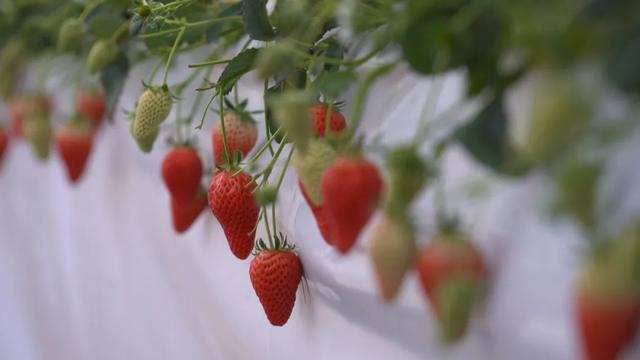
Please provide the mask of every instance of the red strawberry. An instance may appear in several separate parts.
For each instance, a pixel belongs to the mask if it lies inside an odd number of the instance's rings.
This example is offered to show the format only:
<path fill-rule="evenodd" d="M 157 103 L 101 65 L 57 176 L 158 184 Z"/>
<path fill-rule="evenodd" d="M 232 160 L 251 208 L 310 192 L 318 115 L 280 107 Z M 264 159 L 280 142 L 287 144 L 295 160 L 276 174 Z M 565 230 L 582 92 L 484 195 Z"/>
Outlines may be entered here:
<path fill-rule="evenodd" d="M 313 131 L 316 136 L 321 137 L 325 137 L 326 127 L 326 119 L 328 110 L 328 106 L 323 104 L 319 104 L 311 107 L 311 113 L 313 124 Z M 343 115 L 336 109 L 332 109 L 330 117 L 330 132 L 336 134 L 340 134 L 345 130 L 346 126 L 346 121 Z"/>
<path fill-rule="evenodd" d="M 6 131 L 2 128 L 0 128 L 0 165 L 2 164 L 8 145 L 9 141 L 9 137 Z"/>
<path fill-rule="evenodd" d="M 94 134 L 91 128 L 88 124 L 74 121 L 64 126 L 56 135 L 56 142 L 58 150 L 66 166 L 69 179 L 72 183 L 76 183 L 82 175 L 93 145 Z"/>
<path fill-rule="evenodd" d="M 200 192 L 187 203 L 179 203 L 175 198 L 171 198 L 171 207 L 173 224 L 174 228 L 177 233 L 185 233 L 197 219 L 200 214 L 205 208 L 207 205 L 208 201 L 206 193 L 203 191 Z"/>
<path fill-rule="evenodd" d="M 577 315 L 579 323 L 579 330 L 584 343 L 587 360 L 615 360 L 627 344 L 635 336 L 640 318 L 640 299 L 636 298 L 622 299 L 597 299 L 585 294 L 579 294 L 576 298 Z"/>
<path fill-rule="evenodd" d="M 256 186 L 249 174 L 242 172 L 234 176 L 234 170 L 223 170 L 216 173 L 211 182 L 208 191 L 209 206 L 222 227 L 232 252 L 235 256 L 241 259 L 246 259 L 254 246 L 255 228 L 258 218 L 259 210 L 252 193 Z"/>
<path fill-rule="evenodd" d="M 440 235 L 424 249 L 420 256 L 418 268 L 422 285 L 440 323 L 442 340 L 447 341 L 455 341 L 464 334 L 470 316 L 475 305 L 482 300 L 485 292 L 487 280 L 487 270 L 483 258 L 473 245 L 460 234 L 450 233 Z"/>
<path fill-rule="evenodd" d="M 258 255 L 251 261 L 250 268 L 250 276 L 252 284 L 270 322 L 273 326 L 283 326 L 288 320 L 292 312 L 295 302 L 297 289 L 302 277 L 303 271 L 301 261 L 292 248 L 286 244 L 281 247 L 278 245 L 280 240 L 276 240 L 276 249 L 259 249 Z"/>
<path fill-rule="evenodd" d="M 256 143 L 257 139 L 257 128 L 254 120 L 242 113 L 230 112 L 225 114 L 225 125 L 226 135 L 230 153 L 233 159 L 236 152 L 240 152 L 244 158 L 252 150 Z M 218 122 L 213 129 L 212 136 L 213 151 L 216 165 L 220 165 L 225 163 L 225 149 L 223 141 L 223 135 L 221 126 L 221 122 Z"/>
<path fill-rule="evenodd" d="M 376 166 L 360 156 L 352 157 L 343 156 L 338 158 L 332 166 L 327 169 L 322 178 L 322 190 L 324 197 L 324 212 L 327 218 L 331 234 L 330 238 L 341 253 L 345 254 L 353 247 L 361 231 L 367 223 L 374 212 L 383 188 L 383 181 Z"/>
<path fill-rule="evenodd" d="M 577 288 L 577 293 L 574 297 L 576 316 L 586 358 L 590 360 L 615 360 L 634 337 L 639 326 L 640 318 L 640 275 L 639 269 L 640 263 L 640 229 L 631 229 L 596 250 L 593 256 L 582 271 Z"/>
<path fill-rule="evenodd" d="M 76 109 L 77 113 L 82 115 L 91 120 L 95 128 L 99 127 L 104 117 L 106 108 L 105 97 L 102 92 L 94 90 L 83 90 L 78 93 L 76 99 Z"/>
<path fill-rule="evenodd" d="M 330 238 L 330 231 L 326 216 L 322 205 L 318 206 L 314 204 L 312 200 L 309 197 L 306 191 L 302 182 L 298 181 L 299 188 L 305 200 L 310 208 L 315 219 L 319 230 L 323 238 L 327 243 L 327 244 L 332 245 L 333 243 Z"/>
<path fill-rule="evenodd" d="M 178 203 L 187 204 L 191 202 L 196 196 L 200 190 L 200 183 L 203 172 L 203 167 L 202 162 L 196 151 L 190 147 L 176 147 L 169 152 L 164 158 L 162 166 L 162 175 L 165 183 L 173 199 Z"/>

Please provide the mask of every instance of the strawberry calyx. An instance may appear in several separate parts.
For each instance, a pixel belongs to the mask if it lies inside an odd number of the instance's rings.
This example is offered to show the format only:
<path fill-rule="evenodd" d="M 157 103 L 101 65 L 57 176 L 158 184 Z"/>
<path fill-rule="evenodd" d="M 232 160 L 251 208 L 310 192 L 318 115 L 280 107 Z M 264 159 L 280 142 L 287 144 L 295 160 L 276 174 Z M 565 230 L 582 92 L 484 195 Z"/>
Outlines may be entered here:
<path fill-rule="evenodd" d="M 234 104 L 225 97 L 224 99 L 225 105 L 229 110 L 224 112 L 230 112 L 234 113 L 239 121 L 246 123 L 256 124 L 256 121 L 246 109 L 248 102 L 247 98 L 238 104 Z"/>
<path fill-rule="evenodd" d="M 262 252 L 267 251 L 295 251 L 295 245 L 288 243 L 286 235 L 281 232 L 277 233 L 279 234 L 274 234 L 273 241 L 269 241 L 267 245 L 261 237 L 257 242 L 256 240 L 255 249 L 252 255 L 257 255 Z"/>

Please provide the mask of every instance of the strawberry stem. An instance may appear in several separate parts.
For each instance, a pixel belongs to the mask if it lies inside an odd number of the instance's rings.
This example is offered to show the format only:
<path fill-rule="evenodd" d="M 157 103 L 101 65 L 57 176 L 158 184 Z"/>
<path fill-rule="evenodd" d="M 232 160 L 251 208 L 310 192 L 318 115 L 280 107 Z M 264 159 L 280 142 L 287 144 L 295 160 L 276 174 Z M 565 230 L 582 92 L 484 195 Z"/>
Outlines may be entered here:
<path fill-rule="evenodd" d="M 186 29 L 186 26 L 183 25 L 180 29 L 178 34 L 175 40 L 171 50 L 168 56 L 164 71 L 162 84 L 165 85 L 167 84 L 167 79 L 169 70 L 171 66 L 175 52 L 183 36 Z"/>
<path fill-rule="evenodd" d="M 251 159 L 249 160 L 244 168 L 240 169 L 233 174 L 235 176 L 241 172 L 252 166 L 261 156 L 276 138 L 280 131 L 280 127 L 267 141 Z"/>
<path fill-rule="evenodd" d="M 104 1 L 102 0 L 98 0 L 87 4 L 80 15 L 78 19 L 83 22 L 84 22 L 87 16 L 99 5 Z"/>
<path fill-rule="evenodd" d="M 230 166 L 232 162 L 232 158 L 230 153 L 230 149 L 227 141 L 227 137 L 225 125 L 224 102 L 224 96 L 220 95 L 219 98 L 220 115 L 221 129 L 223 138 L 223 142 L 225 151 L 226 163 Z M 221 88 L 220 91 L 222 91 Z"/>

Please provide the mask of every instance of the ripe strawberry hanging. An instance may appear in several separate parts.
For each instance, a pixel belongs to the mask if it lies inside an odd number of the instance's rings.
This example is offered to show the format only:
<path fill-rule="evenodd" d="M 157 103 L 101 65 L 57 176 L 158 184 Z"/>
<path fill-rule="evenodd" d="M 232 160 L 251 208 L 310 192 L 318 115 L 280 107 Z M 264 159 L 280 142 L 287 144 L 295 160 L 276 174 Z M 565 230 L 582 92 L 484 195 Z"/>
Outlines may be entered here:
<path fill-rule="evenodd" d="M 319 230 L 323 238 L 329 245 L 333 244 L 330 237 L 331 232 L 330 231 L 324 210 L 322 205 L 315 205 L 308 195 L 303 185 L 299 180 L 298 184 L 301 192 L 305 200 L 310 208 L 315 219 Z"/>
<path fill-rule="evenodd" d="M 93 145 L 94 135 L 93 128 L 87 119 L 79 117 L 66 124 L 56 135 L 56 145 L 66 167 L 68 178 L 72 184 L 77 183 L 83 173 Z"/>
<path fill-rule="evenodd" d="M 584 348 L 584 353 L 587 360 L 615 360 L 621 355 L 628 343 L 632 341 L 638 329 L 640 320 L 640 273 L 638 269 L 640 265 L 640 238 L 637 230 L 625 234 L 620 238 L 609 243 L 613 244 L 597 252 L 584 269 L 577 287 L 577 292 L 574 301 L 578 329 Z"/>
<path fill-rule="evenodd" d="M 481 255 L 471 243 L 461 234 L 451 231 L 437 236 L 422 252 L 419 259 L 418 268 L 422 285 L 439 321 L 441 339 L 446 342 L 452 342 L 462 337 L 467 327 L 468 321 L 474 309 L 484 298 L 487 286 L 487 269 Z"/>
<path fill-rule="evenodd" d="M 327 129 L 326 123 L 326 119 L 328 111 L 328 106 L 323 104 L 319 104 L 311 107 L 311 114 L 313 125 L 312 129 L 315 135 L 319 137 L 325 137 L 325 133 Z M 330 135 L 337 135 L 342 133 L 346 128 L 346 121 L 343 115 L 339 111 L 338 109 L 332 109 L 329 123 L 330 129 Z"/>
<path fill-rule="evenodd" d="M 323 199 L 321 185 L 323 174 L 333 163 L 336 157 L 336 153 L 332 146 L 325 141 L 319 139 L 309 141 L 306 151 L 302 151 L 297 148 L 293 158 L 293 163 L 300 181 L 303 185 L 310 200 L 317 206 L 323 205 Z"/>
<path fill-rule="evenodd" d="M 383 181 L 376 166 L 360 155 L 339 157 L 324 173 L 321 186 L 324 197 L 324 208 L 331 231 L 331 238 L 335 246 L 341 253 L 346 254 L 354 245 L 360 233 L 374 212 L 380 199 L 383 188 Z"/>
<path fill-rule="evenodd" d="M 4 128 L 0 128 L 0 166 L 1 166 L 5 156 L 9 143 L 9 136 L 7 132 L 6 132 Z"/>
<path fill-rule="evenodd" d="M 381 296 L 384 302 L 391 302 L 397 294 L 407 271 L 412 268 L 415 262 L 416 249 L 414 233 L 412 225 L 406 221 L 384 214 L 380 220 L 374 225 L 369 246 L 369 252 L 376 276 Z"/>
<path fill-rule="evenodd" d="M 203 172 L 203 167 L 202 162 L 195 149 L 187 146 L 173 148 L 165 157 L 162 164 L 162 177 L 174 201 L 181 204 L 190 203 L 200 190 L 200 183 Z"/>
<path fill-rule="evenodd" d="M 286 242 L 286 237 L 281 240 L 282 234 L 276 237 L 274 246 L 269 248 L 260 240 L 257 247 L 257 255 L 250 263 L 250 278 L 257 295 L 271 324 L 275 326 L 283 326 L 289 319 L 295 303 L 297 289 L 303 274 L 302 264 L 293 247 Z"/>
<path fill-rule="evenodd" d="M 208 201 L 205 191 L 200 191 L 197 195 L 187 202 L 183 203 L 178 202 L 175 198 L 171 198 L 171 208 L 173 224 L 174 228 L 177 233 L 185 233 L 197 219 L 202 212 L 206 208 Z"/>
<path fill-rule="evenodd" d="M 147 87 L 138 100 L 133 121 L 131 130 L 134 137 L 143 151 L 148 152 L 151 150 L 159 129 L 160 124 L 169 116 L 172 106 L 172 99 L 167 87 L 163 86 L 161 87 Z"/>
<path fill-rule="evenodd" d="M 254 120 L 245 112 L 238 110 L 225 113 L 225 128 L 230 154 L 233 158 L 237 152 L 240 152 L 244 158 L 252 150 L 256 143 L 257 139 L 257 128 Z M 225 150 L 223 140 L 223 135 L 220 121 L 215 126 L 212 133 L 212 142 L 216 165 L 222 165 L 225 161 Z"/>
<path fill-rule="evenodd" d="M 209 206 L 222 227 L 232 252 L 237 258 L 246 259 L 253 249 L 255 236 L 255 228 L 258 218 L 259 210 L 252 193 L 256 186 L 249 174 L 241 172 L 234 176 L 235 169 L 225 169 L 216 173 L 211 182 L 208 191 Z"/>
<path fill-rule="evenodd" d="M 99 127 L 104 117 L 106 108 L 105 97 L 102 92 L 95 90 L 82 90 L 77 94 L 76 101 L 76 112 L 81 115 L 82 115 L 91 120 L 95 128 Z"/>

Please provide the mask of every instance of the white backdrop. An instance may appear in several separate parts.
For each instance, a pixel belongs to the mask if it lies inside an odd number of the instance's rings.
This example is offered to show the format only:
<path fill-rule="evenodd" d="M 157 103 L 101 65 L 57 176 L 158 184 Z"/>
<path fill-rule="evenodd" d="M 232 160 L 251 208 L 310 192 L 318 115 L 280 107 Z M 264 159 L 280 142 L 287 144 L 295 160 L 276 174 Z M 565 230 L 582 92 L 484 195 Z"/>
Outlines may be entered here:
<path fill-rule="evenodd" d="M 208 210 L 184 237 L 173 234 L 168 196 L 160 177 L 160 164 L 167 149 L 160 141 L 150 156 L 140 153 L 128 133 L 126 118 L 120 111 L 115 124 L 102 129 L 85 175 L 78 187 L 69 187 L 57 154 L 46 165 L 36 162 L 25 142 L 13 143 L 0 175 L 0 359 L 296 359 L 302 357 L 309 359 L 580 359 L 580 350 L 571 312 L 571 286 L 582 256 L 583 242 L 577 229 L 569 220 L 548 216 L 551 186 L 543 173 L 536 173 L 519 182 L 496 178 L 472 162 L 460 148 L 451 149 L 445 156 L 446 193 L 451 207 L 461 211 L 466 228 L 491 263 L 495 282 L 484 312 L 476 317 L 465 340 L 446 349 L 437 343 L 434 317 L 425 301 L 415 273 L 410 274 L 396 303 L 384 306 L 377 299 L 373 276 L 362 241 L 352 254 L 344 258 L 325 245 L 314 226 L 311 214 L 298 192 L 293 171 L 286 178 L 278 210 L 282 228 L 298 246 L 311 292 L 299 293 L 293 315 L 285 328 L 270 327 L 249 281 L 247 262 L 232 257 L 220 228 Z M 401 68 L 379 82 L 373 90 L 362 126 L 371 138 L 384 133 L 386 145 L 400 143 L 412 136 L 431 83 Z M 598 208 L 612 224 L 625 222 L 632 214 L 639 214 L 640 200 L 629 186 L 639 181 L 638 171 L 628 164 L 637 162 L 639 135 L 621 146 L 616 160 L 609 165 Z M 426 191 L 414 210 L 423 245 L 433 233 L 432 190 Z M 137 67 L 128 80 L 119 108 L 131 109 L 151 64 Z M 437 109 L 447 109 L 460 95 L 462 76 L 454 74 L 448 77 Z M 241 83 L 241 95 L 251 98 L 251 106 L 259 109 L 261 84 L 248 79 Z M 201 154 L 211 165 L 209 131 L 216 117 L 212 112 L 200 139 Z M 62 83 L 53 81 L 48 88 L 63 95 L 57 100 L 57 117 L 70 111 L 69 95 L 57 90 Z M 640 358 L 640 344 L 637 340 L 627 359 Z"/>

